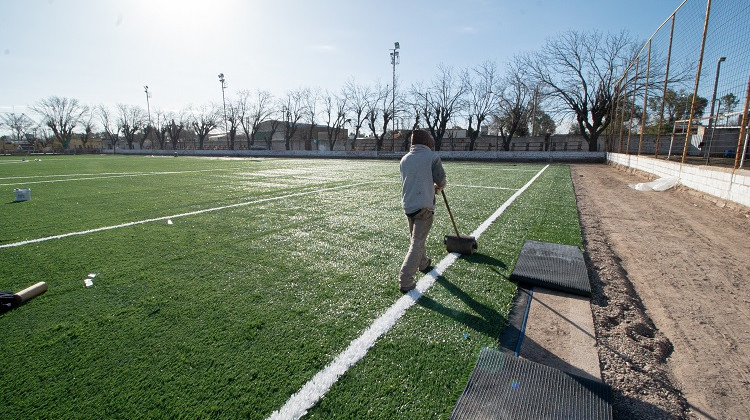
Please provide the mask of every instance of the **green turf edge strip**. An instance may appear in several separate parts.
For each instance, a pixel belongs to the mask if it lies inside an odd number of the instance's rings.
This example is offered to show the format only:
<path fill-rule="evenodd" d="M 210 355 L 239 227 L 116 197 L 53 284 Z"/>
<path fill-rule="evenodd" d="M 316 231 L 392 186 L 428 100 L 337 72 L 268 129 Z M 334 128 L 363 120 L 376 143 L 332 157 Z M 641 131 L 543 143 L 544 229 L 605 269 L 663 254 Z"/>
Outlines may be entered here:
<path fill-rule="evenodd" d="M 289 398 L 283 407 L 271 414 L 269 418 L 273 420 L 290 419 L 299 419 L 322 398 L 346 371 L 364 357 L 370 349 L 381 336 L 388 332 L 410 307 L 414 305 L 422 296 L 436 282 L 437 278 L 459 258 L 460 254 L 456 253 L 450 253 L 444 258 L 428 273 L 418 281 L 417 287 L 400 298 L 382 315 L 375 320 L 368 329 L 350 343 L 348 347 L 341 353 L 328 365 L 300 388 L 300 390 Z M 471 234 L 478 239 L 481 235 L 517 198 L 531 186 L 534 182 L 550 165 L 546 165 L 536 175 L 514 194 L 496 211 Z"/>
<path fill-rule="evenodd" d="M 117 225 L 107 226 L 88 230 L 68 233 L 0 245 L 0 249 L 7 248 L 17 247 L 25 245 L 74 236 L 78 236 L 142 224 L 159 221 L 190 216 L 244 206 L 273 201 L 289 198 L 348 188 L 373 183 L 371 182 L 358 183 L 304 192 L 290 194 L 228 205 L 173 215 L 160 217 L 125 223 Z"/>

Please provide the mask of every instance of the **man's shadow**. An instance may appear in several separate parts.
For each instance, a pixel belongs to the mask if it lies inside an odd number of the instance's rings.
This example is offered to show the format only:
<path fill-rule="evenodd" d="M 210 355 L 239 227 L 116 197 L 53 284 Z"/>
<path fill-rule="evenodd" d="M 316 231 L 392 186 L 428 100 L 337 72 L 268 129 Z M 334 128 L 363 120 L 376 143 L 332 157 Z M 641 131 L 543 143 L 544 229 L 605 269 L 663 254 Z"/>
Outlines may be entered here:
<path fill-rule="evenodd" d="M 467 312 L 448 307 L 428 296 L 422 296 L 416 303 L 421 306 L 451 318 L 463 324 L 479 333 L 485 334 L 491 337 L 497 337 L 506 323 L 506 318 L 492 308 L 478 301 L 443 275 L 437 278 L 436 282 L 450 293 L 466 304 L 474 313 Z M 507 267 L 505 263 L 493 257 L 475 252 L 473 255 L 465 255 L 460 258 L 470 262 L 487 266 L 500 277 L 504 276 L 498 268 L 503 269 Z"/>

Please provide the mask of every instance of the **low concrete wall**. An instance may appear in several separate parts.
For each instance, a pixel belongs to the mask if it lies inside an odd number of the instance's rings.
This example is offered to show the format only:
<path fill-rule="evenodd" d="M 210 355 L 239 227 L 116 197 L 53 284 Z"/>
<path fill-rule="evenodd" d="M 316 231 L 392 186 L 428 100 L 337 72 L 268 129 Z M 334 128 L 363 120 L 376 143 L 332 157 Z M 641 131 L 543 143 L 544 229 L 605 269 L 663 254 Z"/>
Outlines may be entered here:
<path fill-rule="evenodd" d="M 406 152 L 347 151 L 311 151 L 295 150 L 289 151 L 267 150 L 134 150 L 118 149 L 115 154 L 130 155 L 187 156 L 224 157 L 222 156 L 241 157 L 315 158 L 362 159 L 382 159 L 399 160 Z M 436 153 L 444 160 L 497 161 L 530 162 L 583 162 L 604 163 L 607 155 L 603 152 L 565 151 L 542 151 L 538 152 L 512 151 L 441 151 Z M 107 150 L 106 154 L 112 154 L 112 150 Z"/>
<path fill-rule="evenodd" d="M 607 158 L 608 162 L 652 174 L 658 178 L 667 177 L 678 178 L 681 185 L 710 195 L 717 198 L 750 207 L 750 171 L 741 169 L 735 171 L 730 168 L 724 168 L 684 164 L 642 156 L 608 153 Z"/>

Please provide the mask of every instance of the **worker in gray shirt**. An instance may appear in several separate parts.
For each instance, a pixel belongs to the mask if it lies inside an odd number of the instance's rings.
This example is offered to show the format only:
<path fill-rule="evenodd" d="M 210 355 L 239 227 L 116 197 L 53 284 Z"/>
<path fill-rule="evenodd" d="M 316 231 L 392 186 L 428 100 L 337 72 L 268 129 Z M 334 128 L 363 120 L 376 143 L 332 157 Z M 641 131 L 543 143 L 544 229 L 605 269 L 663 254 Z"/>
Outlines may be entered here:
<path fill-rule="evenodd" d="M 431 259 L 426 256 L 426 240 L 432 225 L 435 205 L 435 195 L 446 186 L 446 177 L 440 157 L 433 151 L 434 141 L 430 133 L 424 130 L 414 130 L 411 136 L 411 149 L 400 161 L 400 167 L 402 190 L 402 206 L 408 220 L 410 235 L 410 245 L 400 270 L 399 277 L 399 284 L 401 292 L 405 293 L 417 287 L 414 278 L 417 270 L 424 271 L 431 268 Z"/>

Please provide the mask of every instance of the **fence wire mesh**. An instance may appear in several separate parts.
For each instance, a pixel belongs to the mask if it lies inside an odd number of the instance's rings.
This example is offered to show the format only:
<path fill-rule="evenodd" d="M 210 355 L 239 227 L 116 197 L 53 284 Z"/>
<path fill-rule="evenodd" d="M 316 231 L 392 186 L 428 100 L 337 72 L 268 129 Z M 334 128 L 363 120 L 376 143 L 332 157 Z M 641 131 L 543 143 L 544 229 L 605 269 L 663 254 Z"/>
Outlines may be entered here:
<path fill-rule="evenodd" d="M 618 81 L 607 144 L 607 150 L 620 153 L 650 155 L 683 162 L 728 165 L 737 168 L 744 166 L 747 152 L 748 99 L 750 88 L 750 0 L 684 0 L 643 45 Z"/>

